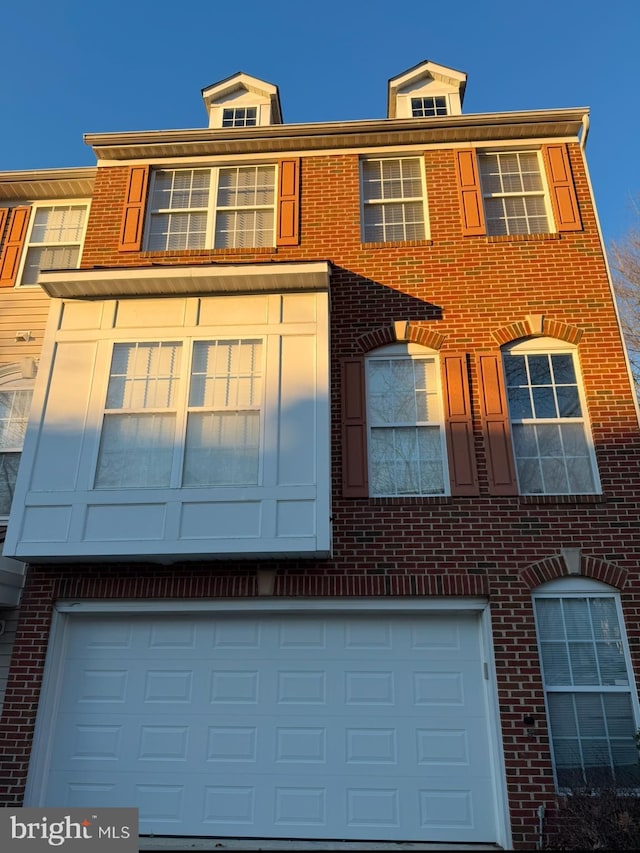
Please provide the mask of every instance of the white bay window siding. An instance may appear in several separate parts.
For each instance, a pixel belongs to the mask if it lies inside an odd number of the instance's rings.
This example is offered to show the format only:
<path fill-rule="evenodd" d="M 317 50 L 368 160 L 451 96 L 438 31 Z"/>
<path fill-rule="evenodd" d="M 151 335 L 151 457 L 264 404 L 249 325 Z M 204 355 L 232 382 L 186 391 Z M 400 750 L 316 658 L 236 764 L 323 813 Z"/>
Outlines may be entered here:
<path fill-rule="evenodd" d="M 157 170 L 152 175 L 147 246 L 148 251 L 163 251 L 193 249 L 266 247 L 275 245 L 275 190 L 276 168 L 273 164 L 199 169 Z"/>
<path fill-rule="evenodd" d="M 600 788 L 614 786 L 625 788 L 640 786 L 640 767 L 634 738 L 638 725 L 636 704 L 618 596 L 604 584 L 577 579 L 544 586 L 534 599 L 540 652 L 557 784 L 562 789 Z"/>
<path fill-rule="evenodd" d="M 427 236 L 423 166 L 420 158 L 385 158 L 361 160 L 361 179 L 363 214 L 363 242 L 375 242 L 422 240 Z"/>
<path fill-rule="evenodd" d="M 586 494 L 599 492 L 595 459 L 580 381 L 577 353 L 573 350 L 563 350 L 559 343 L 550 339 L 538 339 L 509 348 L 503 354 L 506 386 L 519 488 L 521 494 Z"/>
<path fill-rule="evenodd" d="M 329 554 L 328 302 L 326 292 L 300 293 L 134 299 L 110 301 L 61 301 L 53 344 L 41 421 L 25 451 L 25 471 L 19 475 L 20 507 L 8 530 L 8 548 L 48 559 L 82 556 L 105 557 L 123 555 L 153 558 L 226 555 Z"/>

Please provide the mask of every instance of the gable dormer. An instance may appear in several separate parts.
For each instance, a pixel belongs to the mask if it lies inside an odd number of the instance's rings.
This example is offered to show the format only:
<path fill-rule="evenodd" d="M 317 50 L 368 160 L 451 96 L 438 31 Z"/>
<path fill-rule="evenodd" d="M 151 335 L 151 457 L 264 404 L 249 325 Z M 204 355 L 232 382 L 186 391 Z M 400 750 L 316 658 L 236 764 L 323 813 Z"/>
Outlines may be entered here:
<path fill-rule="evenodd" d="M 390 79 L 388 85 L 388 118 L 416 118 L 435 117 L 461 114 L 467 74 L 426 60 Z"/>
<path fill-rule="evenodd" d="M 278 87 L 265 81 L 259 80 L 241 71 L 221 81 L 210 85 L 202 90 L 202 96 L 209 118 L 209 128 L 222 128 L 262 126 L 282 123 L 282 117 Z"/>

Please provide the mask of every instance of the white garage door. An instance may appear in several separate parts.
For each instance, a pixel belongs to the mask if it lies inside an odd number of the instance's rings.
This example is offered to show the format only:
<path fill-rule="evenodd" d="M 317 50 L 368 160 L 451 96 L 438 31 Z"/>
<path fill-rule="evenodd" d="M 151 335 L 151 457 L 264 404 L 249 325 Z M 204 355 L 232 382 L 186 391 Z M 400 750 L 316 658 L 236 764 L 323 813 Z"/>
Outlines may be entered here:
<path fill-rule="evenodd" d="M 41 712 L 54 720 L 39 744 L 50 753 L 40 766 L 46 782 L 37 804 L 55 806 L 138 806 L 141 835 L 472 841 L 496 841 L 496 799 L 478 616 L 301 614 L 289 615 L 244 614 L 81 615 L 66 617 L 62 672 L 50 672 L 47 705 Z"/>

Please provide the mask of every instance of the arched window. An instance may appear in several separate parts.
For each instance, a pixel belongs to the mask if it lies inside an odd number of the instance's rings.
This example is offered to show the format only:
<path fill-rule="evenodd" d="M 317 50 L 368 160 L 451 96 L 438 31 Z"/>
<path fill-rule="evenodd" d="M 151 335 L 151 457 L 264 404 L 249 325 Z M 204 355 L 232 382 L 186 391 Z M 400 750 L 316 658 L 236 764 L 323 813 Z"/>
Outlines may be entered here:
<path fill-rule="evenodd" d="M 439 357 L 435 352 L 414 344 L 395 344 L 372 351 L 366 358 L 366 386 L 370 492 L 372 496 L 438 495 L 448 493 L 448 479 L 445 475 L 446 463 L 446 446 L 444 429 Z"/>
<path fill-rule="evenodd" d="M 582 387 L 576 348 L 564 342 L 546 337 L 540 337 L 519 342 L 503 349 L 505 381 L 520 494 L 590 494 L 600 492 L 600 487 Z"/>
<path fill-rule="evenodd" d="M 619 597 L 614 588 L 592 580 L 575 577 L 550 582 L 535 590 L 533 599 L 555 774 L 558 787 L 563 790 L 592 789 L 615 786 L 621 788 L 640 787 L 640 767 L 634 738 L 640 718 Z"/>

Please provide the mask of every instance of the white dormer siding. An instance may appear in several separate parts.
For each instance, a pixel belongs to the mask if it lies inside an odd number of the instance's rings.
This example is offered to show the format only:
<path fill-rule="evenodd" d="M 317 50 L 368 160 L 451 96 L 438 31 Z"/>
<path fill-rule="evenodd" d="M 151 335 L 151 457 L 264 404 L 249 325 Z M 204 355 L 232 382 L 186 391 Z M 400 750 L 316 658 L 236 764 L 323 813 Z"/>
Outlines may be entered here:
<path fill-rule="evenodd" d="M 265 126 L 282 123 L 282 117 L 278 90 L 277 86 L 240 72 L 224 80 L 213 84 L 202 90 L 202 96 L 208 115 L 210 128 L 219 128 Z"/>
<path fill-rule="evenodd" d="M 461 115 L 462 105 L 467 74 L 427 61 L 425 61 L 390 79 L 388 91 L 388 118 L 434 118 L 447 115 Z"/>

